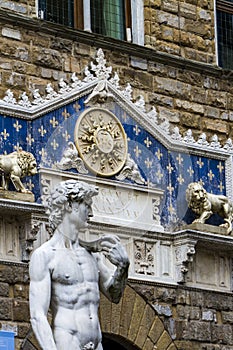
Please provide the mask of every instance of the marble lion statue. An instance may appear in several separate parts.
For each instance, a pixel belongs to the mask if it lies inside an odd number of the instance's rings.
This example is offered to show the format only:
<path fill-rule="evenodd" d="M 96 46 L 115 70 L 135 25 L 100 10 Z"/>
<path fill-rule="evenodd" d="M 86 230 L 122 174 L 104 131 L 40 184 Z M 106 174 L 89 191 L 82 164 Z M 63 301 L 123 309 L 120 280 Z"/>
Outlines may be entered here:
<path fill-rule="evenodd" d="M 8 190 L 10 180 L 11 180 L 16 190 L 23 193 L 31 193 L 31 191 L 25 188 L 20 179 L 26 176 L 34 176 L 37 172 L 37 165 L 35 157 L 30 152 L 22 151 L 24 150 L 19 150 L 6 155 L 0 155 L 0 170 L 2 177 L 2 183 L 1 189 Z"/>
<path fill-rule="evenodd" d="M 227 197 L 223 195 L 216 195 L 209 193 L 205 190 L 200 182 L 193 182 L 188 185 L 186 192 L 186 199 L 188 203 L 188 207 L 196 214 L 197 218 L 193 222 L 205 223 L 205 222 L 212 214 L 216 213 L 224 219 L 225 223 L 219 226 L 227 227 L 227 233 L 231 234 L 232 230 L 233 210 L 233 205 Z"/>

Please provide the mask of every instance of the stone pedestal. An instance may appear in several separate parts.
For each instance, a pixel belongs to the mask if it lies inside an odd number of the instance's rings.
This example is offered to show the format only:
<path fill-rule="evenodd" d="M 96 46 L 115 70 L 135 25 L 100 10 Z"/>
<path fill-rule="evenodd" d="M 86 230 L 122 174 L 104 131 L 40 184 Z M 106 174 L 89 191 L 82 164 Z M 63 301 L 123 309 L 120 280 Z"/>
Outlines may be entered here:
<path fill-rule="evenodd" d="M 0 198 L 8 199 L 17 201 L 30 202 L 35 202 L 35 197 L 33 193 L 24 193 L 13 191 L 9 191 L 2 189 L 0 189 Z"/>
<path fill-rule="evenodd" d="M 189 225 L 185 225 L 183 228 L 188 230 L 192 230 L 202 232 L 217 234 L 222 235 L 227 235 L 228 237 L 227 228 L 225 227 L 210 225 L 196 222 Z"/>

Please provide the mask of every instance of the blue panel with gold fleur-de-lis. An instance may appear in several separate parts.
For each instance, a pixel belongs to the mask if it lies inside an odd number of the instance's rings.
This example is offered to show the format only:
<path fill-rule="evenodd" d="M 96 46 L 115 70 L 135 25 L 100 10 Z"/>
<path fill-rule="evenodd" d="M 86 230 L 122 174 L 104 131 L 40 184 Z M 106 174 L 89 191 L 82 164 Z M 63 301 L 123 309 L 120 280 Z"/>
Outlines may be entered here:
<path fill-rule="evenodd" d="M 168 151 L 164 145 L 138 123 L 121 107 L 117 103 L 112 103 L 109 108 L 118 118 L 123 125 L 128 141 L 128 152 L 137 165 L 141 174 L 145 181 L 145 186 L 164 190 L 164 198 L 161 210 L 162 216 L 161 220 L 163 225 L 175 225 L 183 220 L 188 223 L 192 221 L 192 215 L 187 209 L 187 204 L 185 198 L 185 192 L 189 183 L 195 181 L 201 181 L 208 192 L 216 194 L 225 194 L 226 187 L 225 180 L 225 162 L 215 159 L 193 155 L 185 152 L 179 152 Z M 2 115 L 0 119 L 0 154 L 9 153 L 20 148 L 32 152 L 36 158 L 39 166 L 50 168 L 54 168 L 56 163 L 60 161 L 63 153 L 67 146 L 68 142 L 74 142 L 74 131 L 75 125 L 81 112 L 86 108 L 84 103 L 85 97 L 59 108 L 33 120 L 26 120 Z M 25 180 L 32 189 L 36 196 L 36 200 L 40 203 L 40 189 L 39 176 L 34 176 L 30 181 L 26 178 Z M 133 184 L 132 180 L 126 179 L 124 181 L 129 183 Z M 74 168 L 68 172 L 78 172 Z M 112 180 L 118 181 L 114 176 Z"/>

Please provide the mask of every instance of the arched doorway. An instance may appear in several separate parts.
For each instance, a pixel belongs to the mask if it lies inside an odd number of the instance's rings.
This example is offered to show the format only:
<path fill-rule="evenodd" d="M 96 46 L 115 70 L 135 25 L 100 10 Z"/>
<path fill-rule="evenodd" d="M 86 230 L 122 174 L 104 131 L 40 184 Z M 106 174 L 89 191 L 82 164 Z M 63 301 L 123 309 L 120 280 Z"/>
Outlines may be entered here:
<path fill-rule="evenodd" d="M 127 286 L 124 292 L 124 294 L 119 304 L 112 304 L 105 296 L 101 295 L 100 310 L 100 320 L 102 332 L 106 339 L 106 349 L 104 346 L 104 350 L 110 350 L 110 344 L 116 347 L 117 350 L 136 350 L 147 349 L 170 350 L 178 350 L 173 340 L 165 328 L 164 324 L 153 307 L 148 303 L 131 287 Z M 111 350 L 115 349 L 111 347 Z"/>
<path fill-rule="evenodd" d="M 110 334 L 103 333 L 102 336 L 103 336 L 102 340 L 103 350 L 141 350 L 126 340 L 119 336 L 110 335 Z"/>

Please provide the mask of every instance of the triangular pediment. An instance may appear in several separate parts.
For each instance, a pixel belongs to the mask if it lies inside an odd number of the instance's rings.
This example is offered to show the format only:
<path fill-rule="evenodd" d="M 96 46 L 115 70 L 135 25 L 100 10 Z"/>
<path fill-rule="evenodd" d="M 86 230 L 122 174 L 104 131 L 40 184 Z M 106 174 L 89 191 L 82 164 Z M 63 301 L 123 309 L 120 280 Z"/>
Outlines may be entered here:
<path fill-rule="evenodd" d="M 0 113 L 4 115 L 8 115 L 29 120 L 33 120 L 67 105 L 85 96 L 84 104 L 86 108 L 95 105 L 103 105 L 111 101 L 117 103 L 139 124 L 146 130 L 153 134 L 164 146 L 172 150 L 184 150 L 201 155 L 205 150 L 210 154 L 218 155 L 222 158 L 227 158 L 233 151 L 233 146 L 231 138 L 223 145 L 219 142 L 217 135 L 214 135 L 210 141 L 207 141 L 205 133 L 201 134 L 198 139 L 194 139 L 191 128 L 182 136 L 178 127 L 171 126 L 167 118 L 162 117 L 157 113 L 156 106 L 148 107 L 142 95 L 138 96 L 133 96 L 133 90 L 129 83 L 125 86 L 120 86 L 120 79 L 117 73 L 112 71 L 112 67 L 107 65 L 102 49 L 98 49 L 95 63 L 91 62 L 84 70 L 84 76 L 82 80 L 73 73 L 68 83 L 61 78 L 56 88 L 50 83 L 45 86 L 45 92 L 42 96 L 38 89 L 33 89 L 29 97 L 24 91 L 21 95 L 19 99 L 16 99 L 12 91 L 8 89 L 5 94 L 5 96 L 0 102 Z"/>

